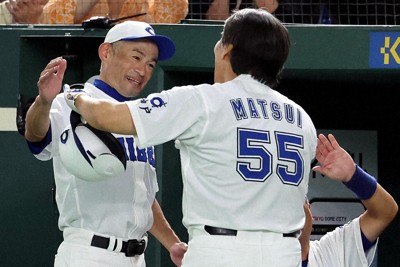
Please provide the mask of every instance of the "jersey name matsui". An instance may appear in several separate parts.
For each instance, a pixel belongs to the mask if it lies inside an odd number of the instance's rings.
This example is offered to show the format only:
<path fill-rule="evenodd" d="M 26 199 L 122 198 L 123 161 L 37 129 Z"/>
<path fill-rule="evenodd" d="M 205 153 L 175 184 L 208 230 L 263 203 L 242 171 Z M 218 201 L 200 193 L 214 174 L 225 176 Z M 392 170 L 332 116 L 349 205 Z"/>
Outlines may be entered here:
<path fill-rule="evenodd" d="M 292 124 L 296 123 L 299 128 L 302 128 L 302 115 L 300 110 L 294 108 L 292 105 L 284 103 L 283 109 L 279 103 L 271 101 L 268 105 L 267 100 L 263 99 L 255 99 L 249 98 L 245 100 L 240 98 L 230 100 L 231 105 L 235 116 L 237 120 L 253 118 L 273 119 L 277 121 L 282 121 L 283 119 L 287 122 Z"/>

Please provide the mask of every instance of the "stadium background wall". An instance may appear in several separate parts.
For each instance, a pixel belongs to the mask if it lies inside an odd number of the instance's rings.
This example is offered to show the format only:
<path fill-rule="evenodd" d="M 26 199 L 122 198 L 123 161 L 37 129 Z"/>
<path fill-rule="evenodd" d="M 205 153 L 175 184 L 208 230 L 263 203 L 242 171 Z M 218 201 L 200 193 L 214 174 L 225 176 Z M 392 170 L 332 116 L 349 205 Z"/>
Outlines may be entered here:
<path fill-rule="evenodd" d="M 0 83 L 1 87 L 0 108 L 0 214 L 0 266 L 10 267 L 31 266 L 43 267 L 52 266 L 55 252 L 62 238 L 57 226 L 58 211 L 53 201 L 54 186 L 51 162 L 40 162 L 30 154 L 22 137 L 18 134 L 15 124 L 17 95 L 35 96 L 37 91 L 36 84 L 39 73 L 51 58 L 62 55 L 68 58 L 69 65 L 65 78 L 66 83 L 83 82 L 98 72 L 97 46 L 101 43 L 106 33 L 105 29 L 84 29 L 78 26 L 55 26 L 9 25 L 0 27 Z M 400 26 L 351 26 L 301 25 L 289 24 L 288 28 L 292 39 L 292 48 L 279 90 L 302 105 L 310 114 L 319 129 L 373 130 L 378 132 L 378 170 L 379 182 L 400 202 L 400 191 L 398 169 L 400 145 L 396 122 L 400 117 L 396 93 L 400 88 Z M 177 53 L 174 59 L 161 63 L 143 95 L 176 85 L 213 82 L 213 48 L 221 33 L 223 25 L 191 22 L 174 25 L 154 25 L 157 32 L 171 37 L 177 43 Z M 179 156 L 171 142 L 157 147 L 157 162 L 160 190 L 158 197 L 166 216 L 180 237 L 186 241 L 187 236 L 181 222 L 181 184 Z M 398 217 L 381 237 L 378 248 L 378 265 L 382 267 L 400 266 L 400 254 L 397 249 L 400 223 Z M 146 255 L 148 267 L 173 266 L 166 251 L 151 237 Z M 384 40 L 388 41 L 385 48 Z"/>

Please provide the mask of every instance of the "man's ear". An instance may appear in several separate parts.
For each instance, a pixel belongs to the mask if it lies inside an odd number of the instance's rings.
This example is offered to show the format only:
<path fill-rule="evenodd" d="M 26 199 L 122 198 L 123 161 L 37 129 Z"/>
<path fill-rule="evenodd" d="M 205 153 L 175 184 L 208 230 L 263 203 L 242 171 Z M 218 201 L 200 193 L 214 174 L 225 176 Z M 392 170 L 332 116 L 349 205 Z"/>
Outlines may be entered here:
<path fill-rule="evenodd" d="M 112 52 L 112 45 L 109 43 L 103 43 L 99 46 L 98 50 L 98 54 L 101 61 L 105 61 L 108 57 L 109 58 Z"/>
<path fill-rule="evenodd" d="M 231 44 L 226 44 L 228 45 L 223 45 L 223 51 L 224 51 L 222 55 L 224 61 L 225 60 L 226 60 L 230 62 L 231 52 L 233 48 L 233 45 Z"/>

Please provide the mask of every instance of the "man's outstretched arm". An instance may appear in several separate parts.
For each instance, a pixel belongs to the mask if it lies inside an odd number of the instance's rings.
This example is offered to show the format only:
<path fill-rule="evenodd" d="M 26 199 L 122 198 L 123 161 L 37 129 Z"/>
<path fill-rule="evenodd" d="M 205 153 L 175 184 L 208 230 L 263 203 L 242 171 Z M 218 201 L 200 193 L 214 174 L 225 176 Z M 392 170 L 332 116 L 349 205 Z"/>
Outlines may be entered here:
<path fill-rule="evenodd" d="M 95 99 L 85 94 L 84 90 L 80 92 L 73 91 L 69 92 L 64 92 L 65 98 L 70 107 L 80 113 L 87 122 L 93 127 L 105 131 L 114 133 L 136 135 L 136 129 L 130 112 L 128 106 L 124 103 L 115 102 L 106 100 Z"/>
<path fill-rule="evenodd" d="M 320 165 L 313 168 L 313 170 L 329 177 L 332 179 L 343 182 L 347 187 L 355 193 L 367 209 L 360 217 L 360 226 L 363 233 L 370 242 L 375 242 L 384 230 L 392 221 L 395 217 L 398 211 L 398 206 L 393 198 L 382 186 L 377 183 L 376 179 L 356 165 L 351 157 L 338 143 L 333 135 L 329 133 L 328 138 L 321 133 L 318 138 L 317 153 L 316 157 Z"/>
<path fill-rule="evenodd" d="M 25 123 L 25 133 L 24 135 L 27 140 L 33 142 L 38 142 L 43 139 L 48 131 L 50 124 L 49 116 L 52 103 L 60 91 L 63 79 L 67 66 L 67 61 L 61 57 L 57 57 L 49 62 L 41 73 L 37 83 L 38 89 L 38 95 L 33 103 L 27 112 Z"/>

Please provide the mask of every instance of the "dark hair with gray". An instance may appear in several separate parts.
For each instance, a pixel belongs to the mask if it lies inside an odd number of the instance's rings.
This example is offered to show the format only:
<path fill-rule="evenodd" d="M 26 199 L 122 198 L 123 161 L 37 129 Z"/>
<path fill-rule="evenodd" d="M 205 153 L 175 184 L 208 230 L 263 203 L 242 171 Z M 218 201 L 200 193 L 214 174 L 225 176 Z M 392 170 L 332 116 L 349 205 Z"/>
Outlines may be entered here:
<path fill-rule="evenodd" d="M 223 45 L 233 44 L 233 48 L 231 52 L 231 63 L 233 70 L 237 75 L 244 74 L 249 74 L 257 80 L 271 87 L 275 87 L 279 80 L 284 64 L 288 57 L 290 45 L 290 40 L 288 32 L 285 26 L 275 17 L 266 10 L 260 9 L 245 8 L 234 12 L 226 21 L 224 27 L 221 40 Z"/>

